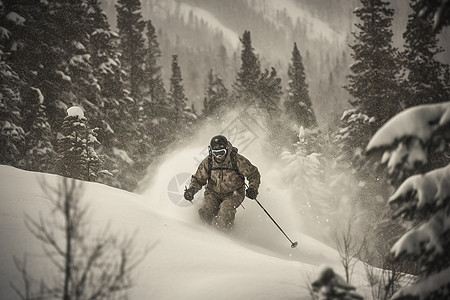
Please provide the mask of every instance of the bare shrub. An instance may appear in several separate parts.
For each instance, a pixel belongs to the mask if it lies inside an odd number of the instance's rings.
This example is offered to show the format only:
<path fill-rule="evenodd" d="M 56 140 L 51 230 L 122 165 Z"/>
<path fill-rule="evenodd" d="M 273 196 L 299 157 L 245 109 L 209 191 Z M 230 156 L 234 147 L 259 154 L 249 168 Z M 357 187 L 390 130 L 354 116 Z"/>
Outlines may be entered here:
<path fill-rule="evenodd" d="M 359 240 L 355 238 L 352 234 L 351 228 L 352 218 L 347 224 L 344 230 L 335 233 L 334 238 L 336 247 L 338 251 L 341 263 L 344 268 L 347 283 L 351 283 L 351 278 L 354 270 L 355 264 L 358 262 L 361 255 L 361 252 L 364 246 L 364 240 Z"/>
<path fill-rule="evenodd" d="M 383 268 L 381 269 L 376 268 L 369 264 L 364 261 L 364 266 L 366 273 L 366 277 L 371 288 L 372 299 L 377 300 L 386 300 L 391 298 L 397 290 L 404 286 L 411 284 L 414 280 L 415 276 L 405 273 L 403 270 L 407 269 L 406 262 L 393 262 L 386 258 Z"/>
<path fill-rule="evenodd" d="M 27 273 L 26 255 L 23 260 L 14 257 L 15 263 L 22 276 L 23 282 L 23 291 L 11 282 L 11 286 L 22 300 L 40 299 L 86 300 L 101 299 L 125 299 L 127 290 L 132 286 L 131 271 L 143 260 L 150 249 L 146 247 L 143 251 L 137 252 L 134 243 L 134 237 L 126 237 L 119 238 L 109 230 L 109 226 L 95 236 L 89 230 L 86 221 L 87 208 L 82 206 L 80 200 L 83 193 L 82 182 L 64 177 L 59 181 L 57 186 L 53 186 L 41 179 L 41 186 L 52 205 L 51 217 L 40 214 L 38 221 L 26 216 L 25 224 L 34 237 L 43 243 L 45 253 L 55 268 L 56 273 L 51 283 L 44 279 L 40 280 L 38 291 L 32 287 L 37 282 Z"/>

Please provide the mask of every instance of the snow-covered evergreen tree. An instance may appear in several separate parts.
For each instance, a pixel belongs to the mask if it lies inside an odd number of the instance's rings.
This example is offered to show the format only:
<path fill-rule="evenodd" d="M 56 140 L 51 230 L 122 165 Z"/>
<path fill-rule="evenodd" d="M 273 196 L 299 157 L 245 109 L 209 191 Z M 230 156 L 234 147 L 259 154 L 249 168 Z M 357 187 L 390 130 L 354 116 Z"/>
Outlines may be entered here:
<path fill-rule="evenodd" d="M 8 62 L 10 58 L 20 45 L 20 42 L 14 32 L 23 30 L 25 19 L 15 11 L 10 10 L 10 6 L 1 3 L 0 8 L 0 163 L 15 166 L 19 166 L 19 161 L 23 158 L 25 142 L 25 132 L 23 128 L 23 114 L 21 109 L 24 105 L 21 93 L 21 89 L 24 85 L 23 79 L 14 70 L 12 65 Z"/>
<path fill-rule="evenodd" d="M 360 112 L 356 109 L 351 109 L 344 112 L 341 118 L 341 126 L 335 137 L 335 141 L 345 158 L 344 160 L 351 162 L 356 166 L 362 164 L 364 152 L 364 146 L 367 140 L 366 134 L 370 129 L 371 125 L 375 120 L 367 115 Z"/>
<path fill-rule="evenodd" d="M 338 194 L 336 190 L 333 191 L 335 178 L 329 177 L 325 173 L 326 166 L 332 163 L 320 153 L 320 144 L 323 144 L 316 130 L 305 129 L 301 126 L 298 136 L 298 141 L 292 151 L 286 151 L 281 154 L 281 158 L 283 162 L 284 176 L 283 181 L 292 192 L 292 194 L 301 215 L 300 219 L 303 230 L 312 236 L 323 241 L 331 241 L 333 230 L 338 227 L 342 217 L 346 214 L 341 206 L 342 194 Z M 318 225 L 321 227 L 320 232 L 316 231 Z M 347 190 L 346 193 L 350 194 L 351 190 Z"/>
<path fill-rule="evenodd" d="M 289 79 L 287 91 L 288 95 L 284 103 L 284 106 L 287 116 L 296 124 L 305 128 L 311 128 L 317 126 L 316 118 L 313 110 L 311 101 L 308 90 L 308 85 L 306 82 L 306 77 L 302 57 L 295 42 L 293 47 L 291 62 L 288 68 L 288 77 Z"/>
<path fill-rule="evenodd" d="M 47 116 L 52 128 L 59 128 L 65 115 L 64 110 L 75 102 L 88 104 L 93 108 L 102 106 L 102 102 L 99 96 L 99 88 L 92 64 L 89 38 L 93 31 L 90 20 L 90 2 L 85 3 L 63 0 L 56 2 L 28 2 L 24 1 L 16 2 L 7 1 L 6 6 L 13 12 L 19 12 L 23 18 L 23 23 L 27 26 L 13 26 L 11 36 L 14 50 L 8 58 L 10 64 L 23 80 L 28 83 L 21 92 L 27 95 L 30 86 L 38 88 L 44 96 Z"/>
<path fill-rule="evenodd" d="M 48 173 L 53 173 L 55 170 L 55 166 L 54 161 L 56 157 L 56 153 L 53 146 L 53 135 L 46 113 L 46 109 L 44 103 L 44 98 L 41 92 L 37 89 L 35 89 L 37 96 L 37 102 L 33 107 L 36 112 L 34 118 L 31 128 L 26 134 L 26 153 L 23 164 L 26 169 L 34 171 L 38 171 Z"/>
<path fill-rule="evenodd" d="M 90 50 L 92 64 L 97 82 L 101 92 L 101 96 L 105 98 L 102 102 L 106 108 L 110 107 L 113 101 L 120 101 L 123 97 L 123 83 L 121 77 L 121 67 L 119 43 L 120 41 L 118 33 L 110 29 L 107 17 L 101 9 L 98 0 L 89 0 L 90 7 L 87 14 L 91 29 L 88 49 Z"/>
<path fill-rule="evenodd" d="M 401 181 L 406 178 L 389 200 L 394 212 L 394 217 L 403 219 L 410 230 L 403 235 L 391 249 L 391 255 L 394 260 L 411 260 L 416 262 L 420 267 L 418 279 L 411 285 L 402 289 L 394 295 L 391 299 L 448 299 L 450 295 L 450 242 L 449 238 L 450 230 L 450 163 L 445 167 L 422 173 L 430 161 L 430 156 L 436 152 L 441 153 L 447 150 L 450 140 L 450 101 L 446 103 L 422 105 L 410 108 L 397 115 L 386 123 L 372 138 L 367 146 L 369 154 L 376 152 L 382 155 L 381 162 L 387 166 L 388 174 L 393 180 Z"/>
<path fill-rule="evenodd" d="M 68 114 L 64 120 L 61 129 L 61 135 L 57 140 L 58 150 L 57 170 L 60 175 L 72 178 L 90 181 L 96 181 L 101 170 L 101 161 L 93 147 L 98 143 L 96 136 L 95 130 L 89 129 L 87 125 L 87 120 L 84 115 L 84 113 L 80 107 L 73 106 L 67 110 Z"/>
<path fill-rule="evenodd" d="M 17 75 L 3 59 L 4 53 L 0 47 L 0 163 L 9 165 L 18 166 L 19 162 L 22 158 L 25 144 L 25 133 L 22 127 L 22 118 L 20 108 L 22 104 L 22 99 L 19 90 L 19 86 L 20 81 Z"/>
<path fill-rule="evenodd" d="M 128 128 L 129 130 L 130 120 L 134 119 L 132 116 L 134 106 L 125 98 L 125 87 L 122 77 L 122 70 L 120 58 L 121 54 L 121 50 L 119 46 L 120 39 L 118 33 L 110 29 L 107 18 L 101 9 L 97 0 L 90 0 L 88 12 L 89 22 L 92 28 L 89 50 L 91 54 L 93 68 L 102 99 L 101 104 L 95 108 L 90 108 L 90 114 L 98 115 L 95 121 L 90 123 L 97 127 L 102 128 L 99 132 L 99 137 L 102 141 L 102 145 L 96 152 L 102 156 L 104 167 L 111 172 L 114 176 L 104 176 L 100 178 L 100 182 L 113 186 L 123 188 L 130 188 L 124 184 L 130 176 L 129 169 L 131 163 L 130 154 L 126 151 L 129 141 Z"/>

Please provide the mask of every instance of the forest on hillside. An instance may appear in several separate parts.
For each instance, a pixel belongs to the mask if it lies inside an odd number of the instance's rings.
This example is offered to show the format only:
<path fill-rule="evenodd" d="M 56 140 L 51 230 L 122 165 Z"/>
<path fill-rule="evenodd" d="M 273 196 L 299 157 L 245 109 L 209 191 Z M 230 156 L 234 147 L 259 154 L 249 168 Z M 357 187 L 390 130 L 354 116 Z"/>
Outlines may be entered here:
<path fill-rule="evenodd" d="M 156 28 L 153 19 L 143 17 L 144 8 L 139 0 L 118 0 L 114 7 L 116 19 L 114 30 L 99 1 L 28 1 L 2 0 L 0 8 L 0 89 L 1 163 L 32 171 L 53 173 L 82 180 L 95 181 L 133 192 L 160 157 L 195 134 L 200 127 L 224 122 L 228 111 L 238 112 L 240 118 L 247 118 L 249 110 L 267 132 L 265 143 L 269 153 L 289 166 L 286 179 L 296 183 L 298 190 L 292 191 L 305 196 L 299 204 L 299 215 L 309 212 L 302 221 L 306 224 L 320 224 L 324 229 L 318 239 L 331 244 L 333 230 L 342 220 L 333 219 L 333 212 L 351 207 L 349 219 L 355 229 L 354 235 L 364 239 L 368 252 L 359 253 L 361 259 L 376 266 L 395 268 L 388 264 L 387 253 L 395 241 L 405 233 L 410 223 L 393 218 L 386 201 L 404 178 L 393 179 L 381 167 L 386 160 L 380 162 L 366 153 L 366 147 L 375 133 L 397 114 L 417 106 L 443 103 L 450 99 L 450 67 L 437 57 L 446 51 L 439 42 L 440 33 L 448 24 L 448 6 L 436 7 L 424 0 L 409 0 L 410 9 L 401 48 L 394 46 L 392 25 L 396 11 L 384 0 L 358 0 L 351 12 L 356 21 L 352 28 L 341 26 L 342 38 L 338 55 L 331 59 L 323 45 L 326 36 L 312 41 L 307 34 L 310 29 L 301 19 L 294 25 L 282 10 L 276 15 L 277 23 L 263 21 L 262 14 L 248 9 L 235 12 L 232 5 L 223 4 L 230 27 L 234 22 L 250 22 L 264 33 L 264 37 L 252 30 L 239 32 L 239 48 L 231 53 L 220 32 L 212 31 L 192 14 L 185 20 L 169 14 L 165 19 L 180 34 L 174 39 L 164 31 L 164 27 Z M 401 176 L 420 174 L 448 165 L 450 158 L 448 143 L 445 139 L 438 145 L 429 141 L 433 154 L 423 165 L 415 165 Z M 434 268 L 419 268 L 413 263 L 401 266 L 402 270 L 423 276 L 433 275 Z M 208 7 L 209 1 L 191 0 L 187 2 L 215 10 L 221 7 Z M 284 61 L 273 61 L 279 50 L 287 54 Z M 194 26 L 203 38 L 197 40 L 188 28 Z M 340 19 L 325 15 L 333 25 L 339 26 Z M 247 1 L 247 7 L 257 6 L 256 2 Z M 331 119 L 325 127 L 321 124 L 325 118 Z M 290 26 L 289 36 L 282 29 Z M 408 165 L 405 159 L 398 165 Z M 182 9 L 181 2 L 174 9 Z M 274 53 L 274 45 L 280 49 Z"/>

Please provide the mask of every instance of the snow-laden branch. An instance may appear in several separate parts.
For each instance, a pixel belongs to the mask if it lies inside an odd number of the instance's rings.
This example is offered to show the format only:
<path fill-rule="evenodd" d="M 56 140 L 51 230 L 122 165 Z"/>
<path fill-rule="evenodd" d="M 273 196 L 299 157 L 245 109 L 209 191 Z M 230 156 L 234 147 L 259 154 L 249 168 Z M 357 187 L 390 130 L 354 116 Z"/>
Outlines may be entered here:
<path fill-rule="evenodd" d="M 450 127 L 450 102 L 429 105 L 422 105 L 410 108 L 402 112 L 390 120 L 376 132 L 370 141 L 366 149 L 368 153 L 374 152 L 378 150 L 383 150 L 382 163 L 387 164 L 389 173 L 392 174 L 399 165 L 404 164 L 404 167 L 410 170 L 420 166 L 425 165 L 428 161 L 428 149 L 434 138 L 440 135 L 448 139 L 448 130 Z"/>
<path fill-rule="evenodd" d="M 434 261 L 437 255 L 445 255 L 445 250 L 442 244 L 442 239 L 446 233 L 450 230 L 450 218 L 443 209 L 434 215 L 427 221 L 420 226 L 414 228 L 401 237 L 394 245 L 391 249 L 391 254 L 394 259 L 396 259 L 404 255 L 410 257 L 417 258 L 421 255 L 421 259 L 430 262 Z"/>
<path fill-rule="evenodd" d="M 435 210 L 439 210 L 447 205 L 450 198 L 450 165 L 445 166 L 447 167 L 437 169 L 422 175 L 421 174 L 412 176 L 405 180 L 393 195 L 390 197 L 389 202 L 392 204 L 400 204 L 405 202 L 409 202 L 408 207 L 403 207 L 394 214 L 397 215 L 408 215 L 411 213 L 427 211 L 431 206 Z"/>

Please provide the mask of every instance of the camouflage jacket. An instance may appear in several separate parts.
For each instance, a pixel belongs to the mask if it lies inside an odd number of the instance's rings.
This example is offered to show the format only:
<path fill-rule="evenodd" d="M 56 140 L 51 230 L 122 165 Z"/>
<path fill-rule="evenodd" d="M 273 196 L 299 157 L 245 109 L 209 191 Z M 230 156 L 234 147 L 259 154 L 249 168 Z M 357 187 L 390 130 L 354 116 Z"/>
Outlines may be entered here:
<path fill-rule="evenodd" d="M 229 194 L 239 189 L 244 188 L 245 183 L 243 178 L 234 170 L 230 155 L 232 150 L 232 144 L 228 143 L 227 155 L 225 159 L 221 164 L 212 159 L 211 177 L 208 181 L 208 172 L 209 166 L 207 157 L 201 162 L 196 172 L 191 179 L 190 188 L 194 188 L 196 193 L 206 184 L 206 190 L 221 195 Z M 249 183 L 249 186 L 258 190 L 260 183 L 260 174 L 256 166 L 252 165 L 248 159 L 236 152 L 236 160 L 238 169 L 242 175 L 246 177 Z"/>

